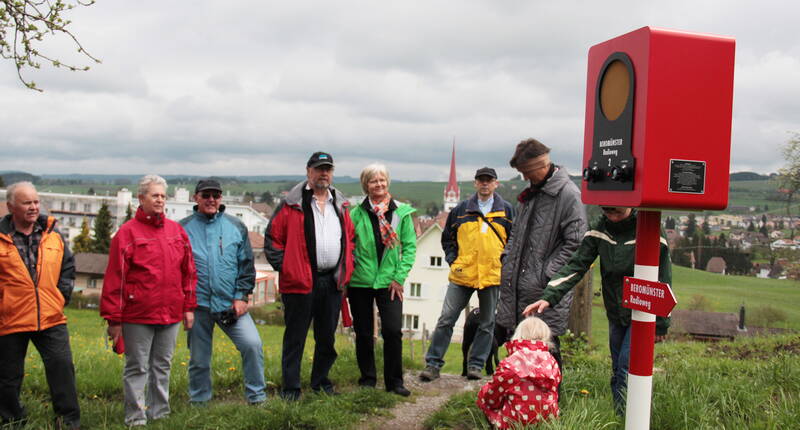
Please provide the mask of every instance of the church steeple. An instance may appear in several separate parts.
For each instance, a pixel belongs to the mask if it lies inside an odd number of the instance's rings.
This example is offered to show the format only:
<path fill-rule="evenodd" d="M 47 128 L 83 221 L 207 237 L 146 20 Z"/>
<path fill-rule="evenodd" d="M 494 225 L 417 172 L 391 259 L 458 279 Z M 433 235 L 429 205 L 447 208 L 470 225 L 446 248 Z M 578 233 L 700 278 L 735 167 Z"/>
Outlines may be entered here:
<path fill-rule="evenodd" d="M 444 211 L 450 211 L 460 202 L 460 190 L 457 182 L 455 166 L 455 142 L 453 142 L 449 179 L 448 183 L 444 191 Z"/>

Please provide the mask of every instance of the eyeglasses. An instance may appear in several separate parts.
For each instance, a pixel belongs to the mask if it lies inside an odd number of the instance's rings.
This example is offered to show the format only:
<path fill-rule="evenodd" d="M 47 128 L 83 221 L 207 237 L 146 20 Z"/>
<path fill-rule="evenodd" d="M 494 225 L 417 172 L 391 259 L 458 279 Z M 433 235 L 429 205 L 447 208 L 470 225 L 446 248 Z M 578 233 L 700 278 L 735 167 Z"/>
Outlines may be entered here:
<path fill-rule="evenodd" d="M 203 199 L 212 199 L 210 198 L 216 199 L 220 199 L 222 195 L 220 192 L 204 192 L 200 194 Z"/>

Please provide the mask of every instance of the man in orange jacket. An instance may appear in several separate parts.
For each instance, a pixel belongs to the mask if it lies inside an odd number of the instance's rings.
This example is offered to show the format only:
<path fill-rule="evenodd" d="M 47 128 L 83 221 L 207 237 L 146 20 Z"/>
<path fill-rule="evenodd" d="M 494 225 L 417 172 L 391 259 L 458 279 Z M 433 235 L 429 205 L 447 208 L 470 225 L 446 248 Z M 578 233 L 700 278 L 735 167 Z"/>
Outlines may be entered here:
<path fill-rule="evenodd" d="M 43 361 L 56 417 L 55 428 L 80 428 L 80 411 L 78 403 L 74 370 L 65 315 L 63 309 L 69 301 L 74 282 L 74 266 L 73 257 L 66 242 L 55 227 L 56 218 L 40 215 L 38 194 L 31 182 L 19 182 L 7 187 L 7 205 L 10 213 L 0 221 L 0 313 L 2 320 L 0 327 L 0 415 L 3 425 L 10 423 L 24 424 L 26 412 L 19 400 L 24 371 L 24 362 L 29 341 L 33 342 Z"/>

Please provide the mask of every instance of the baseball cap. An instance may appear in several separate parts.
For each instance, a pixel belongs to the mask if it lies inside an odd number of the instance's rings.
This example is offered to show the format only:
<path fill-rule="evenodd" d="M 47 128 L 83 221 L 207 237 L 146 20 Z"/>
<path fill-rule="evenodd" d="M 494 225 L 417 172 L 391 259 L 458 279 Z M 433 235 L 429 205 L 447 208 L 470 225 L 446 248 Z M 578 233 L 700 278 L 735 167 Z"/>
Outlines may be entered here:
<path fill-rule="evenodd" d="M 214 190 L 222 192 L 221 184 L 217 181 L 212 179 L 202 179 L 198 181 L 195 189 L 195 193 L 196 193 L 208 190 Z"/>
<path fill-rule="evenodd" d="M 495 170 L 495 169 L 488 167 L 482 167 L 476 171 L 475 177 L 476 179 L 482 176 L 489 176 L 493 178 L 493 179 L 497 179 L 497 174 Z"/>
<path fill-rule="evenodd" d="M 323 165 L 327 165 L 334 166 L 333 159 L 331 155 L 325 152 L 319 152 L 319 151 L 312 154 L 307 163 L 307 168 L 313 168 L 318 167 Z"/>

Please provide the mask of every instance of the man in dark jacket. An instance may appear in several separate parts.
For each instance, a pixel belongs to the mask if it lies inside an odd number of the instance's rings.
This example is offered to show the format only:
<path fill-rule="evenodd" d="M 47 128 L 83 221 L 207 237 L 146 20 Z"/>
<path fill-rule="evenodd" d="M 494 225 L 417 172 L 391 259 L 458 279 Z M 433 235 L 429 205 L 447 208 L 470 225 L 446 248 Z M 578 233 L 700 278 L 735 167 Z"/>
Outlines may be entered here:
<path fill-rule="evenodd" d="M 518 144 L 510 165 L 518 170 L 531 183 L 518 197 L 518 205 L 510 238 L 504 252 L 500 296 L 496 322 L 511 332 L 524 317 L 522 313 L 527 306 L 540 299 L 547 283 L 570 258 L 579 245 L 587 226 L 585 211 L 580 199 L 580 191 L 569 177 L 565 169 L 552 163 L 549 156 L 550 148 L 534 139 L 527 139 Z M 548 324 L 552 332 L 554 348 L 550 350 L 561 367 L 561 360 L 559 336 L 565 333 L 572 296 L 569 292 L 559 305 L 549 309 L 539 317 Z"/>
<path fill-rule="evenodd" d="M 18 400 L 23 379 L 25 358 L 29 342 L 32 342 L 41 355 L 56 415 L 55 428 L 80 428 L 80 412 L 76 388 L 75 375 L 66 321 L 63 309 L 69 301 L 74 284 L 74 260 L 67 243 L 55 227 L 56 218 L 40 215 L 38 194 L 31 182 L 19 182 L 8 187 L 7 194 L 9 214 L 0 221 L 0 294 L 3 298 L 0 311 L 3 320 L 0 333 L 0 426 L 10 423 L 24 424 L 25 410 Z"/>
<path fill-rule="evenodd" d="M 285 327 L 282 354 L 282 397 L 288 400 L 297 400 L 300 395 L 300 371 L 302 355 L 309 326 L 314 321 L 315 348 L 311 376 L 311 389 L 334 395 L 334 386 L 327 376 L 337 356 L 334 346 L 335 334 L 342 298 L 342 291 L 349 282 L 353 271 L 354 227 L 347 209 L 348 203 L 340 192 L 332 187 L 334 167 L 332 156 L 324 152 L 315 152 L 307 162 L 307 180 L 296 185 L 274 212 L 265 234 L 265 253 L 270 263 L 279 273 L 279 290 L 284 307 Z"/>
<path fill-rule="evenodd" d="M 602 207 L 603 215 L 593 222 L 590 230 L 586 232 L 579 248 L 568 263 L 553 278 L 548 284 L 540 300 L 527 307 L 523 313 L 527 315 L 538 314 L 555 305 L 578 283 L 599 255 L 602 280 L 602 291 L 609 327 L 609 344 L 612 362 L 611 389 L 616 410 L 621 413 L 625 406 L 624 392 L 626 388 L 630 349 L 631 310 L 622 306 L 623 286 L 624 277 L 634 275 L 637 213 L 630 208 L 620 207 Z M 666 239 L 662 233 L 659 269 L 659 282 L 671 284 L 671 263 Z M 669 318 L 656 317 L 656 342 L 661 341 L 665 337 L 670 323 Z"/>
<path fill-rule="evenodd" d="M 454 326 L 462 311 L 468 304 L 473 293 L 477 292 L 480 308 L 487 311 L 480 313 L 480 324 L 469 355 L 469 360 L 466 377 L 473 380 L 482 378 L 481 372 L 492 348 L 494 325 L 494 311 L 498 297 L 500 278 L 500 256 L 511 228 L 513 209 L 500 195 L 494 192 L 498 185 L 496 172 L 493 168 L 485 167 L 477 170 L 475 177 L 476 193 L 470 198 L 460 203 L 449 214 L 441 239 L 445 257 L 450 267 L 449 281 L 441 313 L 431 339 L 430 345 L 425 357 L 427 367 L 419 374 L 422 381 L 431 381 L 438 378 L 451 338 Z"/>

